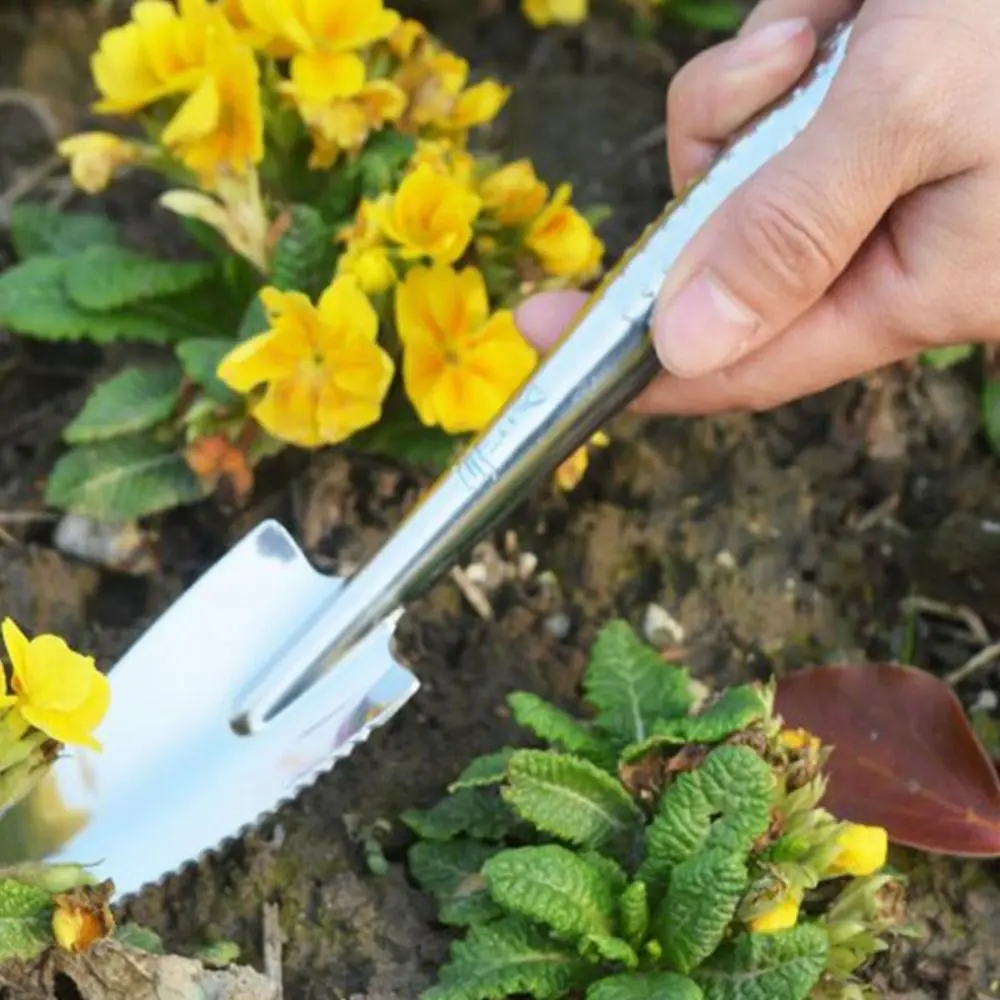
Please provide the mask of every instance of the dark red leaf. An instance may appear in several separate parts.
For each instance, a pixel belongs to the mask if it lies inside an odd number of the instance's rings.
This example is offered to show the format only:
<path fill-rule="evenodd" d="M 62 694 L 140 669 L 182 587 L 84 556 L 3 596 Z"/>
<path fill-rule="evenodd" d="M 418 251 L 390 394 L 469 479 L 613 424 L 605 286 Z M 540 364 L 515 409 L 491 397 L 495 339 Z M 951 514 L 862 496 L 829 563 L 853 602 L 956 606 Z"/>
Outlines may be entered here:
<path fill-rule="evenodd" d="M 968 724 L 962 706 L 949 687 L 934 676 L 916 668 L 887 664 L 826 666 L 797 672 L 780 680 L 775 707 L 788 726 L 806 728 L 834 748 L 829 766 L 830 784 L 822 805 L 839 818 L 886 828 L 893 842 L 931 852 L 970 857 L 1000 856 L 1000 780 L 990 758 Z"/>

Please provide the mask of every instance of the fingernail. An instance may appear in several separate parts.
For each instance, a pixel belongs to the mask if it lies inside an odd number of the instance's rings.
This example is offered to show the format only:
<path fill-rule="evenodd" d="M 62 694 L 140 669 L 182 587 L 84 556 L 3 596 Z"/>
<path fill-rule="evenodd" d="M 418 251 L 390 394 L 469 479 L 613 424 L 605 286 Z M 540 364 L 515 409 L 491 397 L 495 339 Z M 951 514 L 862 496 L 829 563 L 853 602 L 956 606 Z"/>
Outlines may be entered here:
<path fill-rule="evenodd" d="M 653 322 L 653 339 L 661 363 L 673 374 L 684 377 L 700 376 L 724 367 L 740 355 L 760 325 L 759 317 L 736 299 L 708 271 L 703 271 L 690 280 L 674 297 L 658 305 Z"/>
<path fill-rule="evenodd" d="M 806 18 L 790 18 L 771 23 L 739 40 L 732 48 L 729 60 L 729 68 L 731 72 L 741 73 L 747 70 L 756 68 L 762 63 L 767 63 L 784 55 L 785 47 L 796 37 L 810 27 L 811 22 Z"/>

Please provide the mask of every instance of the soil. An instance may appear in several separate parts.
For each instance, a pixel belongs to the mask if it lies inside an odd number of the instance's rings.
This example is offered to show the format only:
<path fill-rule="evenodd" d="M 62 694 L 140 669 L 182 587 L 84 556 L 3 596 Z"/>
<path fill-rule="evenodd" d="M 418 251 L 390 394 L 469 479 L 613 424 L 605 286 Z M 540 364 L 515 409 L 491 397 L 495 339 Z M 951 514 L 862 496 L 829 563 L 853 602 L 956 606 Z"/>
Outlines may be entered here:
<path fill-rule="evenodd" d="M 255 835 L 220 857 L 143 895 L 128 910 L 182 952 L 215 938 L 235 939 L 250 962 L 260 965 L 262 906 L 278 902 L 285 936 L 284 987 L 286 1000 L 399 1000 L 416 997 L 444 956 L 450 935 L 434 923 L 432 904 L 407 881 L 401 810 L 431 805 L 470 757 L 519 738 L 503 706 L 509 691 L 527 688 L 573 709 L 589 641 L 609 616 L 624 616 L 641 628 L 653 603 L 684 628 L 680 652 L 696 677 L 712 684 L 766 677 L 826 660 L 908 658 L 934 672 L 952 671 L 981 647 L 945 618 L 907 615 L 900 602 L 913 596 L 971 610 L 993 636 L 1000 632 L 1000 474 L 981 434 L 974 372 L 903 367 L 772 412 L 707 420 L 616 420 L 612 447 L 597 456 L 585 483 L 568 498 L 543 487 L 506 526 L 539 567 L 528 581 L 508 581 L 491 593 L 492 621 L 478 616 L 449 579 L 413 605 L 399 629 L 405 654 L 424 686 L 398 717 Z M 40 498 L 40 484 L 60 448 L 60 429 L 114 358 L 88 350 L 23 343 L 0 331 L 0 512 L 0 563 L 0 608 L 37 631 L 53 630 L 111 663 L 150 621 L 236 538 L 264 517 L 280 517 L 326 569 L 354 563 L 386 537 L 412 501 L 421 483 L 389 464 L 332 453 L 274 468 L 262 480 L 249 510 L 228 520 L 209 507 L 179 511 L 155 525 L 156 572 L 134 575 L 99 570 L 58 553 Z M 488 141 L 506 156 L 531 155 L 543 176 L 574 181 L 577 201 L 611 204 L 616 214 L 603 230 L 612 254 L 619 253 L 670 197 L 661 135 L 665 88 L 671 70 L 710 39 L 674 29 L 657 45 L 639 46 L 615 18 L 542 39 L 501 3 L 484 12 L 464 1 L 407 5 L 476 66 L 515 84 L 513 102 Z M 900 851 L 896 859 L 911 871 L 913 910 L 931 936 L 917 947 L 902 943 L 879 967 L 879 983 L 894 999 L 997 997 L 1000 977 L 1000 882 L 997 865 L 919 858 Z M 80 14 L 74 7 L 11 4 L 0 20 L 4 85 L 29 87 L 63 110 L 81 106 L 80 51 L 50 41 Z M 74 206 L 104 210 L 123 223 L 137 246 L 178 246 L 176 226 L 155 207 L 156 185 L 134 177 L 100 199 L 76 198 Z M 50 151 L 32 113 L 0 102 L 0 174 L 4 185 Z M 368 870 L 356 834 L 383 819 L 392 825 L 383 839 L 389 872 L 378 877 Z M 987 666 L 959 687 L 967 706 L 997 687 L 997 670 Z"/>

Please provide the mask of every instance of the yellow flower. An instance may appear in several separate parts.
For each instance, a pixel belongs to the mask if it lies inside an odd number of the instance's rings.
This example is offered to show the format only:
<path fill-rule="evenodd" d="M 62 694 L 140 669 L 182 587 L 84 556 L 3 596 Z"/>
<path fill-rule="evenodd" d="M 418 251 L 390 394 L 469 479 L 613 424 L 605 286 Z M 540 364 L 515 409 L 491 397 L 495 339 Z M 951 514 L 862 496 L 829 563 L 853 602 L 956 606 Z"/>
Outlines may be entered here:
<path fill-rule="evenodd" d="M 790 890 L 774 907 L 751 920 L 749 926 L 751 932 L 759 934 L 769 934 L 792 928 L 797 924 L 801 903 L 801 892 L 797 890 Z"/>
<path fill-rule="evenodd" d="M 96 131 L 73 135 L 61 141 L 56 149 L 59 155 L 69 160 L 71 176 L 75 186 L 89 194 L 97 194 L 107 187 L 117 170 L 127 164 L 136 162 L 143 156 L 140 148 L 112 133 Z"/>
<path fill-rule="evenodd" d="M 480 209 L 480 199 L 458 179 L 436 172 L 430 165 L 422 164 L 405 177 L 394 195 L 384 195 L 374 206 L 380 229 L 390 240 L 399 245 L 401 254 L 406 259 L 430 258 L 447 263 L 454 263 L 465 252 L 472 238 L 473 226 Z"/>
<path fill-rule="evenodd" d="M 551 201 L 530 226 L 525 238 L 525 246 L 535 254 L 546 271 L 557 277 L 585 279 L 594 275 L 599 270 L 605 247 L 584 217 L 568 203 L 572 193 L 570 184 L 562 184 L 556 191 Z"/>
<path fill-rule="evenodd" d="M 362 199 L 357 210 L 353 223 L 341 229 L 337 236 L 338 241 L 345 245 L 338 262 L 336 273 L 353 276 L 362 290 L 369 295 L 375 295 L 386 291 L 396 282 L 397 276 L 388 247 L 384 243 L 383 236 L 373 216 L 373 203 L 367 199 Z"/>
<path fill-rule="evenodd" d="M 430 167 L 437 173 L 446 175 L 460 182 L 471 191 L 475 190 L 476 157 L 448 139 L 419 139 L 414 152 L 409 162 L 409 172 L 414 171 L 424 164 Z"/>
<path fill-rule="evenodd" d="M 588 0 L 522 0 L 522 10 L 526 18 L 536 27 L 544 27 L 554 24 L 574 25 L 582 22 L 587 18 L 589 5 Z"/>
<path fill-rule="evenodd" d="M 208 71 L 165 128 L 161 138 L 164 146 L 182 161 L 187 168 L 197 175 L 201 184 L 209 190 L 214 189 L 216 173 L 223 168 L 240 173 L 261 162 L 263 155 L 263 126 L 258 63 L 252 50 L 240 40 L 228 24 L 226 30 L 214 33 L 210 41 Z"/>
<path fill-rule="evenodd" d="M 557 487 L 565 492 L 569 492 L 576 488 L 584 476 L 589 465 L 590 447 L 604 448 L 610 443 L 607 435 L 602 432 L 598 432 L 592 436 L 588 445 L 581 446 L 572 454 L 556 469 L 555 478 Z"/>
<path fill-rule="evenodd" d="M 274 437 L 305 448 L 338 443 L 377 421 L 395 370 L 390 356 L 377 344 L 378 317 L 369 300 L 350 277 L 337 277 L 314 306 L 304 294 L 266 288 L 259 294 L 270 318 L 270 329 L 233 349 L 220 363 L 218 377 L 236 392 L 247 394 L 264 383 L 268 387 L 262 397 L 250 407 L 253 417 Z"/>
<path fill-rule="evenodd" d="M 481 430 L 493 418 L 532 371 L 537 362 L 536 352 L 521 335 L 509 310 L 500 310 L 491 315 L 485 281 L 480 271 L 470 267 L 458 272 L 443 264 L 413 268 L 396 288 L 395 310 L 398 335 L 403 348 L 403 385 L 423 424 L 442 427 L 447 433 L 458 434 Z"/>
<path fill-rule="evenodd" d="M 427 30 L 424 25 L 413 19 L 403 18 L 387 38 L 389 48 L 393 55 L 401 61 L 412 57 L 418 46 L 428 38 Z"/>
<path fill-rule="evenodd" d="M 530 159 L 521 159 L 499 168 L 483 179 L 480 185 L 480 192 L 485 209 L 495 216 L 503 226 L 516 226 L 524 224 L 536 217 L 545 205 L 549 195 L 549 188 L 537 177 Z"/>
<path fill-rule="evenodd" d="M 2 624 L 2 638 L 11 662 L 16 709 L 29 724 L 59 743 L 81 745 L 100 750 L 101 745 L 91 734 L 104 718 L 110 700 L 110 687 L 107 679 L 96 667 L 93 658 L 84 656 L 70 649 L 63 639 L 49 634 L 40 635 L 29 641 L 12 619 L 6 618 Z M 11 700 L 8 695 L 4 703 L 9 704 Z"/>
<path fill-rule="evenodd" d="M 834 877 L 848 875 L 857 877 L 868 876 L 878 872 L 886 863 L 888 847 L 887 831 L 880 827 L 849 824 L 838 839 L 839 852 L 825 873 L 827 877 Z"/>
<path fill-rule="evenodd" d="M 821 742 L 819 739 L 804 729 L 799 728 L 797 729 L 786 729 L 781 732 L 779 738 L 781 742 L 787 749 L 792 750 L 810 749 L 815 750 L 819 749 Z"/>

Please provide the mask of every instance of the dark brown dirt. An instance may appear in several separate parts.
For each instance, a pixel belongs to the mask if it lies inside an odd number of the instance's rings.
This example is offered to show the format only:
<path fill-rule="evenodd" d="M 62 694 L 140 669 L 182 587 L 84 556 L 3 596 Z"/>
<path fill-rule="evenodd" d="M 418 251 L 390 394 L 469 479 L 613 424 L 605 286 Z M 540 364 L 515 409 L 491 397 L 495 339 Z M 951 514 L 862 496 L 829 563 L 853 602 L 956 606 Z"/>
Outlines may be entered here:
<path fill-rule="evenodd" d="M 416 997 L 443 956 L 449 936 L 434 924 L 430 902 L 408 884 L 402 861 L 407 840 L 397 823 L 387 839 L 388 875 L 370 875 L 349 831 L 433 802 L 470 757 L 518 737 L 503 708 L 506 693 L 524 687 L 573 707 L 588 642 L 609 615 L 623 615 L 640 625 L 650 602 L 666 608 L 686 630 L 684 655 L 696 676 L 717 684 L 793 669 L 828 658 L 893 658 L 912 634 L 911 660 L 938 672 L 955 668 L 979 648 L 941 619 L 908 621 L 898 602 L 912 595 L 971 608 L 994 636 L 1000 629 L 1000 475 L 979 434 L 976 390 L 969 374 L 899 370 L 766 415 L 692 421 L 619 419 L 612 429 L 614 441 L 578 492 L 565 499 L 543 489 L 511 522 L 521 550 L 535 553 L 548 576 L 505 586 L 493 595 L 494 621 L 478 618 L 449 581 L 414 606 L 401 627 L 403 645 L 425 686 L 396 720 L 255 836 L 213 863 L 174 878 L 133 905 L 131 912 L 184 950 L 216 935 L 239 940 L 254 963 L 260 959 L 260 916 L 265 901 L 279 901 L 286 935 L 285 986 L 287 1000 L 400 1000 Z M 508 156 L 530 154 L 547 178 L 574 180 L 580 200 L 613 204 L 617 214 L 605 231 L 612 252 L 621 251 L 670 196 L 659 137 L 667 71 L 704 40 L 639 54 L 615 22 L 542 42 L 510 11 L 480 21 L 465 2 L 410 5 L 473 63 L 514 83 L 516 97 L 491 141 Z M 0 607 L 37 630 L 53 629 L 111 662 L 168 601 L 236 537 L 263 517 L 277 516 L 304 538 L 325 567 L 354 561 L 382 540 L 412 500 L 418 484 L 386 465 L 325 454 L 311 464 L 271 471 L 249 511 L 230 524 L 212 510 L 179 511 L 158 527 L 159 573 L 142 578 L 115 576 L 73 562 L 53 551 L 49 522 L 10 530 L 0 547 Z M 920 947 L 900 947 L 879 975 L 889 997 L 961 1000 L 999 995 L 1000 888 L 996 866 L 900 857 L 913 871 L 914 910 L 931 935 Z M 0 334 L 0 510 L 39 510 L 38 485 L 59 449 L 59 430 L 105 362 L 88 350 L 47 350 Z M 151 208 L 156 189 L 144 182 L 128 182 L 98 204 L 128 223 L 137 243 L 163 247 L 177 238 L 169 222 Z M 985 669 L 960 689 L 969 704 L 998 681 L 996 669 Z M 4 150 L 18 149 L 4 117 Z"/>

